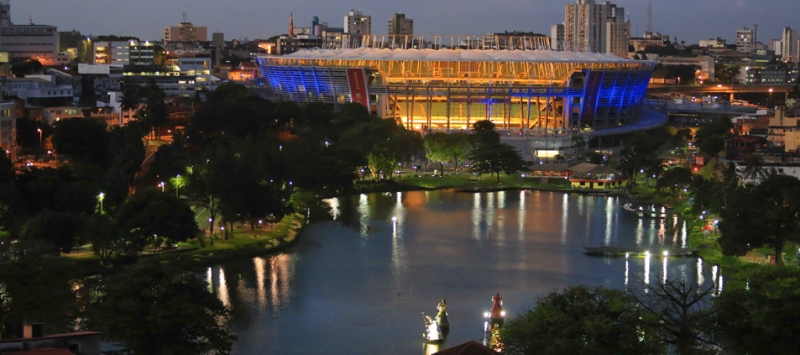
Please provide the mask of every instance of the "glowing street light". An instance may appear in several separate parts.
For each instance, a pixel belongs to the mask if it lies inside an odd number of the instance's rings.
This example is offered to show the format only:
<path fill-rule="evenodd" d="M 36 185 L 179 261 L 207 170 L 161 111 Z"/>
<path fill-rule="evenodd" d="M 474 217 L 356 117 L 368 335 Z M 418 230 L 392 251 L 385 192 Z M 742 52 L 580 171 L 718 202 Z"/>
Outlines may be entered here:
<path fill-rule="evenodd" d="M 42 132 L 41 128 L 39 128 L 37 129 L 39 136 L 39 147 L 41 150 L 42 146 Z"/>
<path fill-rule="evenodd" d="M 103 192 L 100 192 L 97 198 L 98 198 L 100 208 L 99 210 L 102 215 L 103 212 L 103 204 L 104 196 L 105 196 Z"/>

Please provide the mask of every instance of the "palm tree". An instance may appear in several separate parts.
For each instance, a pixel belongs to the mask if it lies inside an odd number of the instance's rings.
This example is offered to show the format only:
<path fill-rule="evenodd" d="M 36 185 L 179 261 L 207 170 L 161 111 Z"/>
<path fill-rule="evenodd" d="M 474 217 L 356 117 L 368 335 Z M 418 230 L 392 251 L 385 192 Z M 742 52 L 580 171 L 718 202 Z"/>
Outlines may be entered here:
<path fill-rule="evenodd" d="M 574 133 L 571 138 L 571 142 L 572 146 L 570 146 L 574 149 L 574 153 L 576 157 L 580 152 L 586 145 L 586 141 L 582 134 L 578 133 Z"/>
<path fill-rule="evenodd" d="M 130 111 L 138 109 L 141 103 L 141 88 L 137 85 L 127 85 L 123 90 L 123 96 L 120 103 L 121 109 L 124 112 Z"/>
<path fill-rule="evenodd" d="M 756 154 L 752 154 L 746 158 L 743 164 L 745 166 L 742 172 L 744 180 L 754 183 L 766 177 L 767 171 L 764 167 L 765 163 L 762 156 Z"/>

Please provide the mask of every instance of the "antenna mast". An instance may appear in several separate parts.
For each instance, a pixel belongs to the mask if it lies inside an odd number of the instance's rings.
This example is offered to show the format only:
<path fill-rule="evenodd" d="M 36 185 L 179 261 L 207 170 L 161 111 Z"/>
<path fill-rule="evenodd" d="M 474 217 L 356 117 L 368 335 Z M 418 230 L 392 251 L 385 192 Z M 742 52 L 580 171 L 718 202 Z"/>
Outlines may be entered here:
<path fill-rule="evenodd" d="M 185 12 L 183 13 L 182 14 L 183 22 L 187 22 L 187 13 Z"/>
<path fill-rule="evenodd" d="M 647 31 L 648 33 L 652 33 L 654 32 L 653 23 L 652 1 L 653 0 L 649 0 L 647 14 L 648 21 L 647 26 Z"/>

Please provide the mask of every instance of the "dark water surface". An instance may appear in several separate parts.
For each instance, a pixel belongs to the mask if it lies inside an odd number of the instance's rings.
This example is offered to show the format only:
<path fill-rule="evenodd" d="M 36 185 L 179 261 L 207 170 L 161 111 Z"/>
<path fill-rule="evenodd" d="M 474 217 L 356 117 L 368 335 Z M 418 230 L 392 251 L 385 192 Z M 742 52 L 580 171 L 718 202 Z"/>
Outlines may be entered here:
<path fill-rule="evenodd" d="M 717 271 L 696 258 L 630 257 L 596 257 L 584 255 L 584 246 L 685 246 L 688 231 L 683 221 L 671 216 L 666 219 L 643 219 L 621 208 L 624 201 L 614 197 L 572 195 L 552 192 L 511 191 L 473 194 L 450 191 L 431 191 L 352 196 L 329 200 L 335 220 L 315 223 L 305 229 L 296 246 L 281 254 L 231 262 L 209 268 L 206 275 L 214 293 L 235 311 L 233 329 L 239 339 L 234 348 L 234 354 L 428 354 L 440 349 L 423 344 L 423 312 L 434 317 L 437 303 L 444 297 L 449 305 L 450 334 L 442 349 L 471 340 L 482 341 L 485 312 L 491 307 L 491 297 L 499 291 L 508 318 L 533 307 L 537 298 L 566 286 L 588 284 L 624 289 L 644 282 L 662 282 L 664 275 L 700 284 L 715 281 Z"/>

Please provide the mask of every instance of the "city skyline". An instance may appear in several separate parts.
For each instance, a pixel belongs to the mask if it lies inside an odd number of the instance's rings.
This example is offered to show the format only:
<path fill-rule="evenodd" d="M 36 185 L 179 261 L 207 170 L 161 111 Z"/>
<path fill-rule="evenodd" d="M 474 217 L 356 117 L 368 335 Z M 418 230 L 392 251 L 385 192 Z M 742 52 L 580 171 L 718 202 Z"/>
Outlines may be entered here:
<path fill-rule="evenodd" d="M 361 9 L 365 15 L 372 15 L 373 34 L 386 33 L 386 24 L 393 13 L 404 13 L 415 21 L 415 35 L 474 35 L 507 31 L 525 31 L 549 35 L 551 25 L 564 21 L 564 7 L 575 0 L 502 0 L 498 2 L 478 1 L 467 6 L 464 1 L 442 0 L 431 2 L 420 0 L 408 0 L 402 3 L 387 3 L 366 0 L 346 1 L 299 0 L 289 3 L 270 4 L 253 0 L 229 0 L 222 7 L 218 1 L 204 0 L 189 1 L 185 0 L 170 1 L 142 0 L 134 2 L 112 2 L 97 0 L 75 0 L 56 4 L 48 0 L 11 0 L 12 21 L 17 24 L 34 23 L 58 26 L 59 31 L 77 30 L 86 35 L 131 35 L 146 40 L 162 39 L 164 26 L 173 26 L 182 21 L 183 12 L 187 14 L 187 21 L 197 26 L 206 26 L 210 32 L 223 32 L 227 40 L 237 38 L 262 39 L 286 33 L 290 13 L 294 13 L 295 27 L 309 27 L 314 16 L 334 27 L 342 27 L 343 18 L 350 9 Z M 721 37 L 732 43 L 737 29 L 758 23 L 758 40 L 766 44 L 768 40 L 780 38 L 782 28 L 787 26 L 798 29 L 800 25 L 790 10 L 792 1 L 784 0 L 708 0 L 699 4 L 689 0 L 653 0 L 653 30 L 693 45 L 702 39 Z M 612 2 L 624 8 L 631 23 L 632 37 L 642 36 L 647 27 L 647 0 L 617 0 Z"/>

